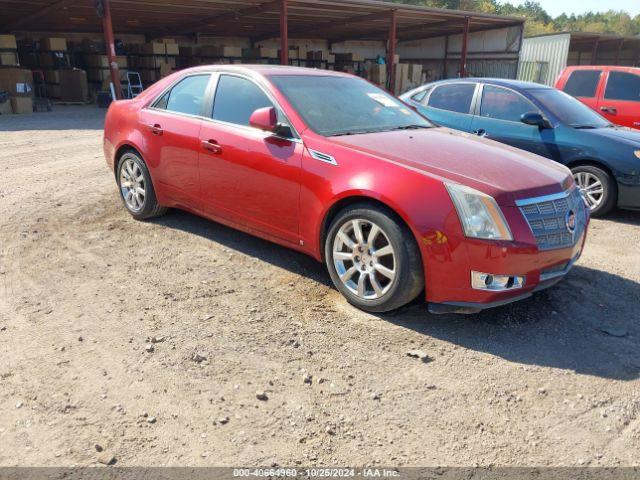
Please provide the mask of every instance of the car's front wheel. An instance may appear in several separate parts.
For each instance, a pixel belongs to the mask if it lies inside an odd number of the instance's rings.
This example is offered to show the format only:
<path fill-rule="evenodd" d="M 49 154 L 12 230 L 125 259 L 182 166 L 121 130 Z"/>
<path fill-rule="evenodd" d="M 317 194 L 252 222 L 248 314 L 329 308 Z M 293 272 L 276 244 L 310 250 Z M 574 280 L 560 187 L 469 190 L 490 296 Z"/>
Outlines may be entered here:
<path fill-rule="evenodd" d="M 122 200 L 129 213 L 135 218 L 139 220 L 147 219 L 165 214 L 166 209 L 158 204 L 150 175 L 145 163 L 139 155 L 132 151 L 127 151 L 120 158 L 118 164 L 116 177 Z"/>
<path fill-rule="evenodd" d="M 605 171 L 593 165 L 582 165 L 573 168 L 572 171 L 575 182 L 580 189 L 591 211 L 591 216 L 603 216 L 615 207 L 617 194 L 616 185 L 614 179 Z"/>
<path fill-rule="evenodd" d="M 354 305 L 363 310 L 371 312 L 387 312 L 400 308 L 415 299 L 424 289 L 423 268 L 419 251 L 413 236 L 407 227 L 388 210 L 379 206 L 366 204 L 358 204 L 347 208 L 338 213 L 330 225 L 325 243 L 325 259 L 332 280 L 337 289 Z"/>

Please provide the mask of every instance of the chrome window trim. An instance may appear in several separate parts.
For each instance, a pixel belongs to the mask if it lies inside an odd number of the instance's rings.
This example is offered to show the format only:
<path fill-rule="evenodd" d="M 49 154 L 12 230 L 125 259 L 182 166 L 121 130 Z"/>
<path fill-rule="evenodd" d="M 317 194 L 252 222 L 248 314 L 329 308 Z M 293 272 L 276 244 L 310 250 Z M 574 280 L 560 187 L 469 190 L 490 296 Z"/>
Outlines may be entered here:
<path fill-rule="evenodd" d="M 548 195 L 531 198 L 516 200 L 516 206 L 520 207 L 538 203 L 559 200 L 570 196 L 573 192 L 576 187 L 574 186 L 565 191 Z"/>
<path fill-rule="evenodd" d="M 177 116 L 201 120 L 241 129 L 254 133 L 259 132 L 265 134 L 263 138 L 272 137 L 302 144 L 303 142 L 299 134 L 280 105 L 267 90 L 250 76 L 245 74 L 223 70 L 215 71 L 196 72 L 192 72 L 177 79 L 167 87 L 152 100 L 145 109 L 171 116 Z M 237 76 L 247 79 L 257 86 L 269 99 L 282 114 L 287 121 L 294 135 L 292 138 L 279 136 L 273 133 L 266 132 L 260 129 L 246 125 L 237 124 L 214 119 L 210 116 L 201 115 L 195 115 L 158 108 L 155 107 L 156 103 L 169 91 L 180 82 L 188 77 L 195 76 L 206 75 L 210 76 L 210 83 L 207 92 L 211 86 L 211 82 L 216 82 L 212 89 L 212 102 L 204 102 L 213 105 L 220 75 L 223 74 Z M 203 108 L 207 105 L 203 104 Z"/>

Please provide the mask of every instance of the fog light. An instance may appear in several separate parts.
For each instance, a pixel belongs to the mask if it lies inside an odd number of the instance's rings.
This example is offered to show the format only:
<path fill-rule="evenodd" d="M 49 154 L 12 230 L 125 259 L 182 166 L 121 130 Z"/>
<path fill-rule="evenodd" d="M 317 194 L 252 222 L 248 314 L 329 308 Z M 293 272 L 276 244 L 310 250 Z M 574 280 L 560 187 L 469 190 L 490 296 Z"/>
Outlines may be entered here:
<path fill-rule="evenodd" d="M 472 288 L 480 290 L 501 291 L 516 289 L 522 288 L 525 282 L 525 276 L 513 276 L 499 275 L 473 271 L 471 273 L 471 280 Z"/>

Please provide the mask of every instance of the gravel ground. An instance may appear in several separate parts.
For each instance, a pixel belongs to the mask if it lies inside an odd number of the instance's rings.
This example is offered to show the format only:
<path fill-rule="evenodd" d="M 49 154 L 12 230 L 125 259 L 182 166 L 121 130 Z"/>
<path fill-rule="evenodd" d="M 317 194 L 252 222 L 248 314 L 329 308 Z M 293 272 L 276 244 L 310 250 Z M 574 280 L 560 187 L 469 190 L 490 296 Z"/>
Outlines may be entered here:
<path fill-rule="evenodd" d="M 593 222 L 586 250 L 578 265 L 561 284 L 526 301 L 473 316 L 431 316 L 419 305 L 394 315 L 370 315 L 351 308 L 332 287 L 323 266 L 302 255 L 177 210 L 149 223 L 135 222 L 124 210 L 101 152 L 102 111 L 88 107 L 60 107 L 50 114 L 0 117 L 0 465 L 72 466 L 114 462 L 121 466 L 374 465 L 462 465 L 593 466 L 640 465 L 640 213 L 620 212 Z M 406 353 L 417 348 L 429 356 L 423 361 Z"/>

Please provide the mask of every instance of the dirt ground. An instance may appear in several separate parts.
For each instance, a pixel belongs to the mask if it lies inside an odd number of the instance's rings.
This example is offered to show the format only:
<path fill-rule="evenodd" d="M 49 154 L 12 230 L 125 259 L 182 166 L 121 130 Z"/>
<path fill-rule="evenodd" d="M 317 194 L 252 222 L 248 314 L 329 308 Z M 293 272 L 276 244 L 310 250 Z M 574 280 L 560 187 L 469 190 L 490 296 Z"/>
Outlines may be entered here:
<path fill-rule="evenodd" d="M 113 460 L 122 466 L 420 465 L 639 466 L 640 457 L 640 213 L 620 212 L 593 222 L 584 256 L 563 283 L 526 301 L 473 316 L 431 316 L 419 305 L 392 316 L 368 315 L 349 306 L 332 286 L 324 268 L 313 259 L 177 210 L 149 223 L 135 222 L 122 206 L 101 150 L 102 111 L 89 107 L 59 107 L 51 114 L 0 117 L 0 465 L 80 466 Z M 433 360 L 426 363 L 406 355 L 410 349 L 423 349 Z"/>

